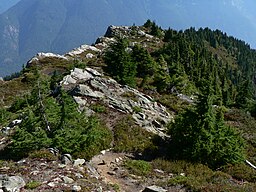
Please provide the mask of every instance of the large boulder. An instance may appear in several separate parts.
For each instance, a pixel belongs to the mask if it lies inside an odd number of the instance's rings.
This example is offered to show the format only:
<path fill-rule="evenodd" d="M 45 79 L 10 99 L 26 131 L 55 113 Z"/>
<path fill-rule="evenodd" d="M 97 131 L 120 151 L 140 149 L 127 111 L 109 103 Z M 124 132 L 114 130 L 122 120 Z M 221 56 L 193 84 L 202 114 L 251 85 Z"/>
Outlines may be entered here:
<path fill-rule="evenodd" d="M 18 176 L 12 176 L 4 175 L 0 175 L 0 189 L 1 189 L 5 192 L 19 192 L 26 184 L 22 177 Z"/>

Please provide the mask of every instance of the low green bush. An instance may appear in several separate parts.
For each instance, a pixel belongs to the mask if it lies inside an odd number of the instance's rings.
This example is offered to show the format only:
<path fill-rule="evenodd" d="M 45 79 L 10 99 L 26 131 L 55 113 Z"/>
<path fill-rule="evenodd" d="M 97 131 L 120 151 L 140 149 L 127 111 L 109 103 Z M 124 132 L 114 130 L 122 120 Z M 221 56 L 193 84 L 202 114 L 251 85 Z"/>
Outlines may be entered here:
<path fill-rule="evenodd" d="M 146 150 L 147 149 L 151 149 L 153 150 L 157 148 L 151 139 L 155 136 L 153 134 L 136 125 L 133 118 L 131 116 L 127 116 L 122 119 L 115 125 L 113 130 L 114 136 L 114 151 L 119 152 L 125 152 L 140 153 Z"/>
<path fill-rule="evenodd" d="M 142 160 L 127 160 L 126 162 L 125 160 L 124 166 L 128 169 L 130 173 L 141 176 L 146 176 L 150 174 L 152 170 L 152 167 L 150 163 Z"/>
<path fill-rule="evenodd" d="M 135 106 L 131 109 L 136 113 L 138 113 L 142 112 L 142 109 L 140 107 L 136 106 Z"/>
<path fill-rule="evenodd" d="M 244 181 L 244 176 L 248 170 L 243 169 L 239 171 L 243 176 L 239 177 L 238 178 L 238 174 L 231 174 L 232 170 L 234 173 L 234 167 L 230 165 L 225 167 L 222 171 L 216 171 L 212 170 L 205 165 L 202 164 L 192 163 L 184 161 L 177 161 L 161 159 L 156 159 L 151 162 L 153 169 L 159 169 L 169 174 L 173 174 L 173 177 L 166 182 L 165 182 L 159 184 L 164 185 L 173 186 L 180 185 L 184 186 L 187 190 L 194 191 L 202 191 L 206 192 L 219 191 L 235 191 L 239 192 L 246 191 L 254 191 L 256 188 L 255 181 L 251 180 L 248 182 L 241 183 L 238 181 Z M 253 173 L 253 169 L 251 173 Z"/>
<path fill-rule="evenodd" d="M 29 154 L 29 158 L 34 159 L 44 159 L 49 161 L 53 161 L 58 160 L 58 157 L 53 154 L 48 150 L 44 149 L 36 151 L 34 151 L 30 153 Z"/>
<path fill-rule="evenodd" d="M 106 107 L 102 104 L 94 104 L 89 107 L 95 112 L 98 113 L 105 113 L 107 111 Z"/>
<path fill-rule="evenodd" d="M 228 165 L 223 167 L 223 171 L 229 174 L 234 178 L 238 179 L 239 180 L 243 180 L 256 183 L 256 175 L 255 170 L 247 165 L 243 164 L 237 164 L 233 165 Z"/>
<path fill-rule="evenodd" d="M 25 189 L 31 189 L 29 190 L 35 189 L 41 185 L 41 183 L 37 181 L 31 181 L 25 185 Z"/>

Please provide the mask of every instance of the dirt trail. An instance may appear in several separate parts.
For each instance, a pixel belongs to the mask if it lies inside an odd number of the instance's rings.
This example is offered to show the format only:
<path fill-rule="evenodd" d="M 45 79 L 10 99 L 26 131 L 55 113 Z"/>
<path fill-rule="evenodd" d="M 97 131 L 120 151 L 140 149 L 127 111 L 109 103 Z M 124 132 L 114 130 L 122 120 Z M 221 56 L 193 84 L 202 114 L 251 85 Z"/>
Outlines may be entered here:
<path fill-rule="evenodd" d="M 128 174 L 126 170 L 122 169 L 121 165 L 123 161 L 123 160 L 127 158 L 126 154 L 122 153 L 104 152 L 106 153 L 102 154 L 96 156 L 92 158 L 91 163 L 94 166 L 101 177 L 106 183 L 117 186 L 118 189 L 119 187 L 119 191 L 130 192 L 141 191 L 143 188 L 143 186 L 137 184 L 136 180 L 131 179 L 127 177 Z"/>

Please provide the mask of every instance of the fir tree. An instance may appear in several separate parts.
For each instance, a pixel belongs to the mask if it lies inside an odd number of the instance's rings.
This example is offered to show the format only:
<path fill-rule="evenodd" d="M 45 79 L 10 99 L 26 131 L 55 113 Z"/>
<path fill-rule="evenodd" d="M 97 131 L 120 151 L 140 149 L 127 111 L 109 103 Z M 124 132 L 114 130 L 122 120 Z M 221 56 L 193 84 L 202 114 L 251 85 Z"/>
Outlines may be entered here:
<path fill-rule="evenodd" d="M 136 67 L 137 67 L 135 62 L 133 62 L 130 54 L 128 50 L 128 42 L 126 39 L 122 38 L 118 38 L 116 42 L 111 45 L 109 49 L 105 54 L 105 55 L 104 59 L 107 65 L 107 71 L 118 81 L 123 84 L 126 84 L 134 87 L 136 83 L 135 81 L 136 73 Z"/>
<path fill-rule="evenodd" d="M 222 107 L 218 106 L 217 108 L 213 106 L 214 97 L 212 88 L 206 88 L 203 94 L 199 96 L 197 105 L 193 108 L 188 109 L 182 114 L 176 118 L 175 123 L 172 123 L 170 127 L 170 132 L 172 139 L 172 149 L 175 155 L 177 153 L 179 158 L 183 158 L 199 162 L 204 163 L 214 168 L 224 165 L 228 163 L 235 163 L 240 162 L 244 160 L 244 142 L 241 136 L 237 133 L 235 129 L 225 125 L 223 115 Z"/>

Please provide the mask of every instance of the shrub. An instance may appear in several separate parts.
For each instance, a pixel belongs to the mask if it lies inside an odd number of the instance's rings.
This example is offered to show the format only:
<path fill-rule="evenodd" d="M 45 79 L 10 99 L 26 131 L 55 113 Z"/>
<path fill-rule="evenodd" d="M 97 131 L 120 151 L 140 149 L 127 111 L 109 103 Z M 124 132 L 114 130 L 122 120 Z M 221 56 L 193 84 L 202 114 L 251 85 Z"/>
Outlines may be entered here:
<path fill-rule="evenodd" d="M 11 114 L 12 113 L 8 112 L 5 108 L 0 108 L 0 124 L 4 124 L 2 123 L 7 122 Z"/>
<path fill-rule="evenodd" d="M 14 113 L 20 110 L 26 106 L 27 104 L 26 100 L 21 98 L 16 98 L 16 99 L 8 110 L 9 111 Z"/>
<path fill-rule="evenodd" d="M 49 161 L 53 161 L 58 159 L 58 157 L 53 154 L 48 150 L 44 149 L 40 150 L 34 151 L 30 153 L 29 154 L 29 158 L 34 159 L 44 159 Z"/>
<path fill-rule="evenodd" d="M 131 109 L 136 113 L 138 113 L 142 112 L 142 109 L 140 107 L 136 106 L 135 106 Z"/>
<path fill-rule="evenodd" d="M 233 177 L 239 180 L 245 180 L 251 182 L 256 182 L 256 179 L 255 170 L 248 166 L 249 165 L 241 164 L 236 164 L 234 165 L 228 165 L 224 167 L 223 166 L 223 171 L 227 172 L 229 174 Z"/>
<path fill-rule="evenodd" d="M 119 121 L 114 127 L 113 131 L 114 133 L 114 151 L 121 152 L 130 152 L 139 153 L 144 151 L 147 149 L 155 149 L 157 148 L 152 141 L 153 135 L 135 124 L 134 121 L 131 116 L 127 116 Z"/>
<path fill-rule="evenodd" d="M 130 91 L 129 91 L 122 93 L 121 96 L 126 98 L 129 99 L 133 100 L 135 102 L 139 101 L 138 100 L 138 99 L 135 93 Z"/>
<path fill-rule="evenodd" d="M 105 126 L 95 117 L 91 117 L 86 123 L 87 124 L 77 124 L 75 128 L 74 129 L 70 128 L 67 128 L 63 130 L 58 130 L 54 139 L 54 145 L 63 153 L 70 153 L 80 157 L 83 156 L 83 158 L 89 159 L 104 149 L 109 148 L 112 141 L 112 134 L 110 130 Z"/>
<path fill-rule="evenodd" d="M 74 60 L 74 64 L 73 64 L 75 68 L 79 68 L 84 69 L 86 68 L 86 63 L 83 62 L 79 60 Z"/>
<path fill-rule="evenodd" d="M 174 185 L 172 186 L 177 185 L 186 185 L 188 181 L 188 180 L 192 179 L 184 176 L 177 176 L 175 177 L 170 179 L 168 182 L 169 185 Z"/>
<path fill-rule="evenodd" d="M 29 190 L 35 189 L 41 185 L 41 183 L 37 181 L 31 181 L 25 185 L 25 189 L 31 189 Z"/>
<path fill-rule="evenodd" d="M 158 98 L 158 102 L 159 102 L 166 107 L 171 111 L 173 111 L 177 113 L 179 113 L 183 111 L 184 109 L 188 107 L 189 103 L 186 103 L 188 102 L 182 100 L 178 97 L 174 95 L 169 95 L 163 94 Z"/>
<path fill-rule="evenodd" d="M 124 164 L 125 167 L 133 174 L 141 176 L 145 176 L 149 175 L 152 170 L 152 167 L 150 163 L 142 160 L 127 160 Z"/>
<path fill-rule="evenodd" d="M 95 112 L 98 113 L 105 113 L 107 110 L 105 106 L 101 104 L 94 104 L 89 107 Z"/>
<path fill-rule="evenodd" d="M 195 164 L 184 161 L 172 161 L 160 159 L 157 159 L 152 162 L 152 167 L 156 169 L 160 169 L 166 172 L 173 174 L 173 177 L 166 182 L 160 182 L 161 185 L 165 185 L 172 186 L 181 185 L 189 191 L 204 191 L 208 192 L 213 191 L 254 191 L 255 185 L 250 183 L 241 185 L 228 174 L 220 171 L 214 171 L 204 165 L 200 164 Z M 185 175 L 181 175 L 182 172 Z"/>

